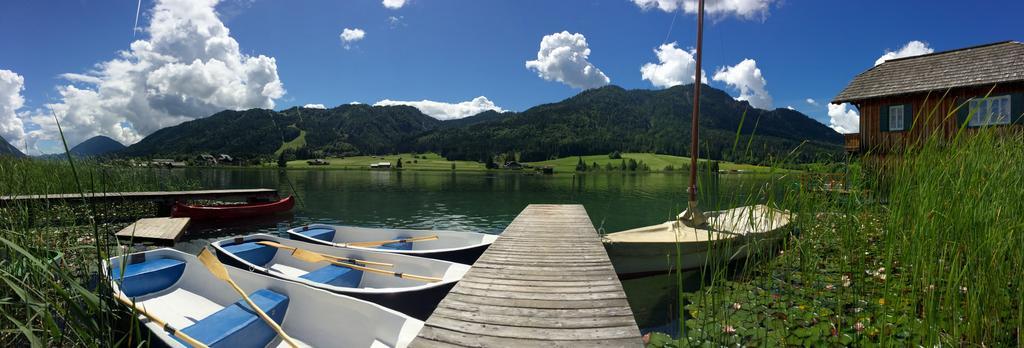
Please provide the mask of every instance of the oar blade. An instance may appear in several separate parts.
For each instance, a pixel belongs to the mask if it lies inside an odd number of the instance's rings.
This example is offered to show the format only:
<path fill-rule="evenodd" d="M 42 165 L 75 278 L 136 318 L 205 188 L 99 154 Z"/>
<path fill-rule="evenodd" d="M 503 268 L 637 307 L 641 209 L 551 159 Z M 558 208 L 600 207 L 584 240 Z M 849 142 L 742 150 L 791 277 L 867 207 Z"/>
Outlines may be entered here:
<path fill-rule="evenodd" d="M 203 248 L 198 257 L 202 264 L 217 278 L 226 281 L 230 281 L 230 277 L 225 267 L 207 248 Z"/>
<path fill-rule="evenodd" d="M 308 251 L 303 249 L 295 248 L 292 252 L 292 256 L 300 260 L 307 262 L 314 263 L 318 262 L 331 261 L 319 254 Z"/>

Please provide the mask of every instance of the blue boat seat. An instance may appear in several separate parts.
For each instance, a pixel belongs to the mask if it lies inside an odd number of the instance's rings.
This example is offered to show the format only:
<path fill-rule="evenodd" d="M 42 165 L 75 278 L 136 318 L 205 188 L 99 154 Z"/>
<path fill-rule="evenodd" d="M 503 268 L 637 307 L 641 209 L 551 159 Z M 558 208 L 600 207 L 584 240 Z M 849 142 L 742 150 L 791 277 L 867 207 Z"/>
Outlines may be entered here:
<path fill-rule="evenodd" d="M 135 297 L 144 295 L 166 289 L 175 284 L 182 275 L 185 268 L 185 262 L 180 260 L 165 258 L 156 258 L 132 264 L 125 266 L 123 277 L 120 267 L 112 267 L 111 272 L 111 278 L 116 281 L 120 281 L 119 286 L 122 292 L 129 297 Z"/>
<path fill-rule="evenodd" d="M 299 277 L 301 278 L 320 283 L 341 287 L 358 287 L 361 281 L 363 271 L 341 266 L 333 265 L 328 265 Z"/>
<path fill-rule="evenodd" d="M 412 248 L 412 242 L 406 242 L 402 243 L 395 243 L 385 244 L 378 247 L 376 248 L 378 249 L 395 250 L 411 250 Z"/>
<path fill-rule="evenodd" d="M 325 228 L 321 227 L 315 228 L 310 228 L 306 226 L 298 233 L 304 236 L 314 239 L 325 241 L 333 241 L 335 230 L 332 228 Z"/>
<path fill-rule="evenodd" d="M 240 300 L 214 313 L 183 329 L 182 332 L 212 347 L 264 347 L 276 337 L 276 332 L 260 318 L 244 300 Z M 285 295 L 266 289 L 262 289 L 249 294 L 250 299 L 273 320 L 280 324 L 283 320 L 289 304 L 289 298 Z"/>
<path fill-rule="evenodd" d="M 257 244 L 258 240 L 225 246 L 222 246 L 224 250 L 244 260 L 257 266 L 264 266 L 272 260 L 276 254 L 277 249 L 273 247 Z"/>

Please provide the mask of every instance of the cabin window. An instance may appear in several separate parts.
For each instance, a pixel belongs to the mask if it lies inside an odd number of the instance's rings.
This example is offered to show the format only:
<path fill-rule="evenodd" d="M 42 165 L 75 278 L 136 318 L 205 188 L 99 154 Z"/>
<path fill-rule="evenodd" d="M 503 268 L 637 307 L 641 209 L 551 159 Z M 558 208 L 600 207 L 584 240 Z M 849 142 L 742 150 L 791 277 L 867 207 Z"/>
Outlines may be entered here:
<path fill-rule="evenodd" d="M 895 106 L 890 106 L 889 109 L 888 117 L 889 131 L 900 131 L 904 129 L 904 105 L 897 105 Z"/>
<path fill-rule="evenodd" d="M 968 126 L 976 127 L 992 125 L 1004 125 L 1010 123 L 1010 112 L 1011 104 L 1009 95 L 992 97 L 981 99 L 971 100 L 968 106 L 969 111 L 972 115 Z"/>

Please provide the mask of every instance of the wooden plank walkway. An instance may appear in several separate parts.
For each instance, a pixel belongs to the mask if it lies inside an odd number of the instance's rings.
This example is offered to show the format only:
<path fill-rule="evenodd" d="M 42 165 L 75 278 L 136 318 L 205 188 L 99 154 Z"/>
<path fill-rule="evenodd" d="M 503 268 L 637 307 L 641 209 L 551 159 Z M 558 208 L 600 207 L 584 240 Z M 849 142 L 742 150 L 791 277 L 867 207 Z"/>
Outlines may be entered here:
<path fill-rule="evenodd" d="M 269 199 L 278 197 L 278 190 L 274 189 L 260 188 L 258 189 L 238 189 L 183 191 L 163 191 L 129 192 L 85 193 L 85 199 L 99 201 L 163 201 L 230 198 L 246 198 Z M 65 200 L 70 201 L 83 199 L 80 193 L 69 193 L 66 194 L 26 195 L 14 196 L 0 196 L 0 204 L 22 201 L 47 200 Z"/>
<path fill-rule="evenodd" d="M 511 223 L 439 305 L 413 343 L 411 347 L 637 347 L 642 346 L 640 334 L 625 294 L 596 231 L 582 205 L 530 205 Z"/>
<path fill-rule="evenodd" d="M 116 233 L 116 237 L 124 239 L 131 239 L 135 241 L 148 241 L 167 244 L 174 244 L 186 230 L 190 222 L 190 218 L 186 217 L 176 218 L 165 218 L 147 218 L 141 219 Z"/>

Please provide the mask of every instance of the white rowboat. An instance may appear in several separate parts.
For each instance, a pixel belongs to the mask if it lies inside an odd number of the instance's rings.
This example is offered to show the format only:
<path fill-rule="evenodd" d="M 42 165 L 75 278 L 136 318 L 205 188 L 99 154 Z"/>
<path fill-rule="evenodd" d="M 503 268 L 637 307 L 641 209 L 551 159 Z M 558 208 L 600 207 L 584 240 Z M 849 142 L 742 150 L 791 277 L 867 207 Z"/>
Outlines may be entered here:
<path fill-rule="evenodd" d="M 223 240 L 211 243 L 218 257 L 223 263 L 244 269 L 303 284 L 320 289 L 351 296 L 383 305 L 420 319 L 424 320 L 432 313 L 436 306 L 471 267 L 466 265 L 445 261 L 373 250 L 363 250 L 352 248 L 339 248 L 287 239 L 265 234 L 256 234 L 248 236 Z M 393 275 L 377 273 L 335 265 L 325 262 L 310 263 L 294 257 L 290 250 L 259 244 L 262 240 L 329 256 L 392 264 L 390 267 L 356 263 L 356 265 L 404 274 L 438 278 L 436 282 L 400 278 Z"/>
<path fill-rule="evenodd" d="M 123 296 L 133 300 L 137 306 L 171 326 L 211 347 L 288 347 L 265 322 L 261 320 L 228 284 L 215 277 L 195 256 L 171 249 L 165 248 L 109 259 L 103 271 L 112 283 L 114 296 Z M 406 347 L 416 337 L 424 322 L 373 303 L 312 288 L 305 285 L 228 267 L 227 272 L 240 288 L 290 336 L 302 345 L 317 347 Z M 141 320 L 157 339 L 171 347 L 188 347 L 162 327 L 140 315 Z"/>
<path fill-rule="evenodd" d="M 472 265 L 488 246 L 496 240 L 499 236 L 481 233 L 457 231 L 405 229 L 373 228 L 319 224 L 312 224 L 288 230 L 289 237 L 294 240 L 359 250 L 382 251 L 399 254 L 432 258 Z M 439 237 L 435 240 L 388 244 L 376 247 L 351 246 L 350 243 L 435 236 Z"/>
<path fill-rule="evenodd" d="M 678 221 L 669 221 L 662 224 L 603 235 L 604 245 L 620 279 L 627 279 L 667 273 L 673 271 L 686 271 L 698 269 L 706 265 L 714 267 L 733 261 L 743 259 L 767 249 L 786 235 L 791 217 L 788 212 L 763 205 L 754 205 L 719 211 L 707 212 L 708 225 L 696 228 L 688 226 Z"/>

